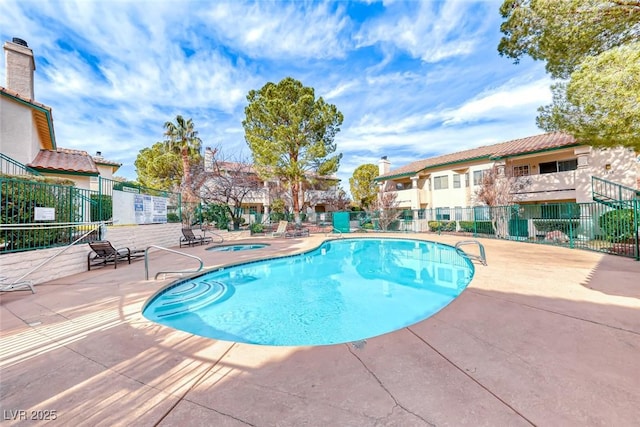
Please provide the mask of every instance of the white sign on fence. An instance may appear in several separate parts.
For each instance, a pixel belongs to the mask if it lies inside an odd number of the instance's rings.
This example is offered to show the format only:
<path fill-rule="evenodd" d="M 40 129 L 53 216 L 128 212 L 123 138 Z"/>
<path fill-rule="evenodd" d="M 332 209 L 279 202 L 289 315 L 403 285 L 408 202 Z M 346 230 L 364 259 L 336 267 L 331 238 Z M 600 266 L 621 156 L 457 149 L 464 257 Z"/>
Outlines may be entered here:
<path fill-rule="evenodd" d="M 54 221 L 55 219 L 55 208 L 41 207 L 35 207 L 34 210 L 34 219 L 37 221 Z"/>
<path fill-rule="evenodd" d="M 115 225 L 136 224 L 142 224 L 163 223 L 167 223 L 167 207 L 168 199 L 164 197 L 159 197 L 141 194 L 137 194 L 113 190 L 113 220 Z"/>

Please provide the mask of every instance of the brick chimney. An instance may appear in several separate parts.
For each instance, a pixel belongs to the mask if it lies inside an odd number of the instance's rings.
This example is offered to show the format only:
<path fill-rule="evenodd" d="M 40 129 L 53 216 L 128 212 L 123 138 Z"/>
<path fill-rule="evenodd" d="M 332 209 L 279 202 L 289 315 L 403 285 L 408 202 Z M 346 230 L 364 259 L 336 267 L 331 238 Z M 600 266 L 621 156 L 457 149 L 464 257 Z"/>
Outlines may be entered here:
<path fill-rule="evenodd" d="M 387 156 L 383 156 L 379 161 L 379 176 L 388 173 L 390 170 L 390 163 L 387 158 Z"/>
<path fill-rule="evenodd" d="M 8 41 L 4 43 L 6 71 L 6 88 L 15 92 L 25 98 L 34 100 L 34 77 L 35 63 L 33 53 L 24 40 L 17 38 L 13 38 L 11 43 Z"/>

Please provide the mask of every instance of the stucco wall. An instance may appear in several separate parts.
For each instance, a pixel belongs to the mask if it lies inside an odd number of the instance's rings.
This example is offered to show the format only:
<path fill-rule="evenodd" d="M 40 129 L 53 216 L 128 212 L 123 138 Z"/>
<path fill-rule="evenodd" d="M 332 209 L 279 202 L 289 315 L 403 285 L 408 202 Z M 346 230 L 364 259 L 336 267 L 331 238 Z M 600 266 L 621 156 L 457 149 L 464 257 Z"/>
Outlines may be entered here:
<path fill-rule="evenodd" d="M 35 157 L 39 151 L 40 147 L 39 139 L 32 113 L 30 108 L 8 98 L 4 96 L 0 96 L 0 140 L 0 152 L 23 164 L 30 163 Z"/>
<path fill-rule="evenodd" d="M 170 224 L 158 224 L 112 227 L 107 228 L 106 237 L 116 248 L 125 247 L 140 249 L 144 249 L 151 244 L 170 248 L 178 246 L 181 235 L 181 223 L 172 223 Z M 88 244 L 82 244 L 70 248 L 52 261 L 26 277 L 32 279 L 36 284 L 87 271 L 87 255 L 90 251 Z M 0 255 L 0 265 L 2 269 L 2 274 L 13 279 L 18 278 L 48 258 L 61 251 L 61 247 L 16 253 Z"/>

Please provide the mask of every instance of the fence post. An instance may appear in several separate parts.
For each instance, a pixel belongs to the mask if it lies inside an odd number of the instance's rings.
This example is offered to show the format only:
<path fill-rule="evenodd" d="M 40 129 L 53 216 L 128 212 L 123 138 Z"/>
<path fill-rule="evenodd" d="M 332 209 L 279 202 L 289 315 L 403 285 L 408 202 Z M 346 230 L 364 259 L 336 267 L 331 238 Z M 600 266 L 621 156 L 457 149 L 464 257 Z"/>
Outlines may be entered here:
<path fill-rule="evenodd" d="M 640 224 L 640 220 L 638 217 L 640 213 L 640 200 L 636 197 L 634 200 L 634 223 L 635 233 L 634 231 L 635 237 L 635 260 L 640 262 L 640 230 L 639 228 Z"/>
<path fill-rule="evenodd" d="M 103 178 L 100 176 L 98 176 L 98 208 L 97 210 L 98 218 L 91 218 L 92 221 L 102 221 L 106 219 L 104 217 L 103 219 L 102 208 L 102 200 L 103 196 L 102 191 L 102 185 L 103 187 L 102 180 Z M 113 216 L 113 211 L 112 213 L 112 218 Z"/>

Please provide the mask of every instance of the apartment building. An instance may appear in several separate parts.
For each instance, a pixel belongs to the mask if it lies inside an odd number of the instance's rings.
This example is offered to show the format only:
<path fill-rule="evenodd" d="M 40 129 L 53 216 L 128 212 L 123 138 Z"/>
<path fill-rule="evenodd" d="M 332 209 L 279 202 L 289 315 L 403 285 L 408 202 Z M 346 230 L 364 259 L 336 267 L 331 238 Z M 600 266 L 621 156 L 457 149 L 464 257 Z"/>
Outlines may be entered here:
<path fill-rule="evenodd" d="M 215 159 L 215 151 L 208 146 L 205 150 L 204 161 L 205 172 L 215 172 L 211 179 L 203 184 L 201 191 L 215 192 L 216 178 L 221 185 L 229 187 L 233 184 L 235 188 L 228 190 L 227 196 L 231 196 L 230 199 L 236 199 L 242 194 L 241 208 L 246 219 L 252 222 L 256 219 L 248 215 L 262 214 L 267 216 L 270 212 L 271 201 L 278 199 L 282 199 L 289 210 L 292 209 L 291 195 L 286 185 L 276 178 L 268 180 L 261 179 L 252 165 L 226 161 L 219 161 Z M 339 179 L 335 176 L 321 176 L 309 173 L 309 179 L 312 183 L 301 190 L 302 213 L 307 214 L 329 212 L 333 210 L 332 201 L 337 199 Z"/>
<path fill-rule="evenodd" d="M 445 210 L 483 205 L 476 195 L 486 172 L 495 167 L 501 174 L 522 178 L 523 185 L 513 195 L 513 200 L 520 204 L 544 204 L 570 202 L 592 202 L 592 177 L 599 177 L 631 188 L 640 188 L 638 181 L 640 177 L 638 154 L 627 148 L 596 149 L 576 141 L 572 136 L 560 133 L 547 133 L 420 160 L 394 169 L 386 156 L 379 160 L 379 175 L 376 179 L 383 191 L 397 193 L 398 208 L 415 210 L 426 209 L 440 209 Z"/>
<path fill-rule="evenodd" d="M 122 165 L 105 159 L 99 151 L 95 156 L 88 155 L 87 151 L 59 148 L 56 141 L 51 107 L 35 101 L 34 86 L 34 73 L 36 68 L 33 52 L 24 40 L 14 38 L 11 42 L 7 41 L 4 45 L 6 73 L 6 87 L 0 86 L 0 173 L 8 175 L 17 175 L 27 173 L 71 179 L 77 188 L 97 190 L 99 176 L 112 180 L 114 172 Z"/>

